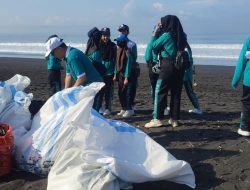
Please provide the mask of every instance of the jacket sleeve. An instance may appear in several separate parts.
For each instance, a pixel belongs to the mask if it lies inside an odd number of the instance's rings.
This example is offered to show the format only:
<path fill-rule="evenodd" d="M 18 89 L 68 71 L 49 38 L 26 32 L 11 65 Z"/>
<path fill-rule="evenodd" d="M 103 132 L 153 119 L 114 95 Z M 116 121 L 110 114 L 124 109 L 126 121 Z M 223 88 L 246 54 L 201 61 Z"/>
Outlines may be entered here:
<path fill-rule="evenodd" d="M 146 48 L 146 50 L 144 56 L 145 60 L 147 63 L 151 61 L 149 60 L 152 60 L 152 45 L 153 39 L 152 38 L 154 37 L 151 37 L 151 39 L 148 44 Z"/>
<path fill-rule="evenodd" d="M 127 52 L 127 62 L 125 70 L 125 76 L 124 74 L 125 78 L 126 78 L 130 77 L 132 68 L 133 60 L 132 56 L 130 52 Z"/>
<path fill-rule="evenodd" d="M 245 56 L 246 52 L 249 48 L 250 44 L 250 36 L 248 36 L 244 43 L 239 56 L 237 64 L 235 70 L 232 82 L 232 85 L 233 87 L 237 87 L 238 84 L 241 79 L 242 76 L 247 62 L 247 60 Z"/>
<path fill-rule="evenodd" d="M 153 52 L 154 50 L 155 54 L 158 54 L 163 48 L 166 43 L 169 39 L 170 35 L 169 33 L 164 33 L 157 39 L 155 39 L 155 36 L 152 36 L 153 43 L 152 44 Z"/>

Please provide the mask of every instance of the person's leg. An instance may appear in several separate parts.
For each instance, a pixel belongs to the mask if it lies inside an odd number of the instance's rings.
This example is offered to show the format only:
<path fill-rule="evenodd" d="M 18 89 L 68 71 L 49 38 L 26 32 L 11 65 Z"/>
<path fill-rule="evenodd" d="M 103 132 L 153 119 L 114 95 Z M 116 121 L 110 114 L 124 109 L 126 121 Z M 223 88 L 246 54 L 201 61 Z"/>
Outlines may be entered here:
<path fill-rule="evenodd" d="M 55 73 L 55 91 L 57 92 L 61 91 L 62 87 L 61 89 L 61 71 L 60 70 L 56 70 Z"/>
<path fill-rule="evenodd" d="M 113 88 L 113 75 L 109 75 L 111 76 L 105 76 L 105 93 L 104 91 L 105 95 L 105 109 L 111 111 L 112 100 Z"/>
<path fill-rule="evenodd" d="M 200 108 L 199 104 L 198 99 L 195 92 L 193 91 L 192 82 L 193 81 L 187 80 L 183 82 L 185 83 L 184 84 L 185 90 L 189 98 L 189 99 L 194 107 L 195 108 L 200 110 Z"/>
<path fill-rule="evenodd" d="M 242 124 L 240 126 L 240 130 L 239 128 L 238 133 L 244 136 L 250 136 L 250 87 L 244 86 L 243 84 L 243 93 L 241 101 L 242 103 Z"/>
<path fill-rule="evenodd" d="M 171 92 L 170 109 L 170 118 L 174 120 L 175 121 L 179 120 L 180 114 L 180 108 L 181 96 L 183 81 L 183 76 L 184 72 L 176 70 L 174 77 L 174 82 L 172 86 L 171 87 Z"/>
<path fill-rule="evenodd" d="M 169 61 L 164 61 L 162 65 L 161 66 L 161 71 L 158 78 L 155 90 L 154 110 L 153 116 L 153 120 L 146 124 L 145 125 L 146 128 L 157 127 L 162 126 L 161 119 L 163 119 L 164 115 L 164 110 L 166 106 L 167 102 L 166 100 L 167 98 L 168 91 L 170 87 L 172 80 L 171 78 L 173 74 L 173 67 Z"/>
<path fill-rule="evenodd" d="M 49 96 L 53 96 L 57 91 L 56 90 L 55 78 L 55 74 L 54 70 L 48 70 L 48 75 L 49 89 Z"/>
<path fill-rule="evenodd" d="M 162 119 L 164 114 L 164 109 L 166 108 L 167 104 L 167 100 L 168 92 L 171 87 L 173 82 L 174 82 L 174 67 L 172 63 L 168 60 L 163 60 L 163 62 L 161 66 L 161 71 L 159 75 L 159 80 L 158 78 L 157 83 L 155 91 L 154 113 L 154 119 Z"/>
<path fill-rule="evenodd" d="M 117 114 L 119 115 L 123 115 L 125 111 L 126 107 L 126 103 L 124 99 L 124 88 L 125 90 L 124 86 L 123 82 L 124 84 L 124 77 L 123 77 L 119 75 L 118 84 L 118 95 L 119 99 L 122 109 L 120 113 Z"/>

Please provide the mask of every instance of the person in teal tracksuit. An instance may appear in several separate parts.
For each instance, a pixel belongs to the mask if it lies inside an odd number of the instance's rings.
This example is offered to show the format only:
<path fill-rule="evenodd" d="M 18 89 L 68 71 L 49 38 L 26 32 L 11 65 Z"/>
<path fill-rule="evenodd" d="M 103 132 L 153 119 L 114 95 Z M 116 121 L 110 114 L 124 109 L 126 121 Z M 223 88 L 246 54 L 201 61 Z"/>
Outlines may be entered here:
<path fill-rule="evenodd" d="M 193 76 L 193 63 L 192 52 L 191 48 L 187 42 L 187 44 L 186 49 L 188 53 L 189 57 L 190 65 L 190 67 L 186 70 L 185 71 L 183 79 L 183 83 L 185 88 L 185 90 L 191 102 L 194 107 L 194 109 L 190 109 L 189 112 L 189 113 L 202 114 L 202 111 L 200 107 L 198 99 L 196 94 L 193 90 L 193 84 L 192 86 Z"/>
<path fill-rule="evenodd" d="M 47 60 L 48 78 L 50 89 L 50 96 L 51 96 L 62 89 L 61 86 L 61 71 L 62 67 L 61 64 L 61 60 L 60 60 L 56 58 L 51 54 L 44 58 Z M 57 37 L 59 37 L 56 35 L 52 35 L 47 39 L 46 43 L 50 38 Z"/>
<path fill-rule="evenodd" d="M 102 63 L 102 60 L 100 50 L 101 35 L 102 35 L 98 28 L 94 27 L 88 32 L 88 36 L 89 38 L 87 44 L 85 53 L 89 58 L 103 79 L 105 73 L 104 69 L 105 69 Z M 100 90 L 95 97 L 93 108 L 97 111 L 99 112 L 101 105 L 102 100 L 101 99 L 101 94 Z"/>
<path fill-rule="evenodd" d="M 187 41 L 181 24 L 177 16 L 172 15 L 168 15 L 161 18 L 161 23 L 156 27 L 158 28 L 152 37 L 153 41 L 152 47 L 156 54 L 160 54 L 161 68 L 158 80 L 156 85 L 154 107 L 154 113 L 153 118 L 150 122 L 145 124 L 145 128 L 158 127 L 163 126 L 162 120 L 164 115 L 164 110 L 166 107 L 167 102 L 166 99 L 169 89 L 171 93 L 170 106 L 170 118 L 168 123 L 174 127 L 178 127 L 178 122 L 180 115 L 180 104 L 183 81 L 183 78 L 185 70 L 181 69 L 177 69 L 174 64 L 175 59 L 178 51 L 183 51 L 186 45 Z M 160 35 L 156 34 L 160 32 Z M 158 38 L 155 36 L 159 36 Z"/>
<path fill-rule="evenodd" d="M 237 133 L 243 136 L 250 136 L 250 34 L 246 39 L 241 50 L 238 60 L 235 70 L 232 82 L 232 85 L 235 89 L 243 76 L 243 93 L 241 101 L 242 103 L 242 109 L 240 126 Z"/>
<path fill-rule="evenodd" d="M 100 105 L 102 105 L 103 98 L 105 101 L 104 109 L 100 108 L 99 113 L 101 113 L 104 115 L 110 115 L 111 113 L 111 107 L 113 95 L 113 91 L 114 81 L 113 83 L 114 72 L 116 61 L 116 50 L 117 52 L 116 44 L 111 41 L 110 38 L 110 29 L 107 27 L 105 27 L 101 29 L 102 35 L 100 45 L 100 51 L 102 62 L 104 66 L 106 71 L 103 76 L 103 78 L 105 85 L 102 89 L 100 93 Z"/>
<path fill-rule="evenodd" d="M 127 46 L 128 39 L 125 35 L 121 34 L 114 40 L 118 42 L 117 43 L 118 48 L 117 49 L 117 54 L 115 71 L 113 81 L 117 80 L 118 82 L 118 94 L 120 103 L 122 107 L 121 111 L 116 115 L 118 115 L 124 117 L 129 117 L 133 115 L 134 115 L 134 111 L 132 108 L 132 100 L 131 100 L 133 92 L 136 79 L 136 75 L 133 62 L 133 58 L 131 52 Z"/>
<path fill-rule="evenodd" d="M 144 57 L 148 67 L 149 71 L 149 76 L 151 87 L 151 93 L 153 101 L 154 103 L 155 95 L 155 89 L 156 85 L 159 75 L 159 74 L 154 73 L 152 70 L 152 68 L 156 65 L 159 60 L 158 61 L 158 57 L 155 53 L 152 48 L 153 39 L 151 38 L 146 48 L 145 54 Z"/>
<path fill-rule="evenodd" d="M 85 86 L 93 82 L 103 82 L 102 78 L 88 58 L 83 52 L 75 48 L 66 45 L 63 41 L 63 40 L 57 37 L 52 37 L 54 38 L 49 39 L 46 44 L 46 51 L 47 49 L 45 56 L 46 57 L 50 54 L 51 54 L 58 59 L 63 60 L 65 60 L 66 66 L 65 87 L 66 88 L 68 88 L 72 86 L 75 87 L 80 85 Z M 71 84 L 72 80 L 74 81 L 73 85 Z"/>
<path fill-rule="evenodd" d="M 134 81 L 135 85 L 132 88 L 131 97 L 132 95 L 131 100 L 132 107 L 134 110 L 135 102 L 136 92 L 138 84 L 138 78 L 140 74 L 140 70 L 139 65 L 136 61 L 137 59 L 137 47 L 136 43 L 129 39 L 128 36 L 130 32 L 129 29 L 128 25 L 124 24 L 121 24 L 118 29 L 119 33 L 124 35 L 128 38 L 127 47 L 128 49 L 131 53 L 133 65 L 136 65 L 132 68 L 135 69 L 136 77 L 135 75 Z"/>

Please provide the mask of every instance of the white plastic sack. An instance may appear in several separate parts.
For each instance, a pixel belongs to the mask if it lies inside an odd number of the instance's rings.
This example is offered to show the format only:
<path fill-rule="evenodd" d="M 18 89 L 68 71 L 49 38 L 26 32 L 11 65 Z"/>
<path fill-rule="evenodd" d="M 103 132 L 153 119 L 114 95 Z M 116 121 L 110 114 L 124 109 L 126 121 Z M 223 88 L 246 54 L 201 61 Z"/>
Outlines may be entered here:
<path fill-rule="evenodd" d="M 92 163 L 88 163 L 84 162 L 83 157 L 83 151 L 78 148 L 70 148 L 64 152 L 60 154 L 60 155 L 53 166 L 51 172 L 49 173 L 47 190 L 58 190 L 56 189 L 65 190 L 120 190 L 121 188 L 126 189 L 130 189 L 132 188 L 131 184 L 122 182 L 114 175 L 110 171 L 103 169 L 104 164 L 99 164 L 96 162 Z"/>
<path fill-rule="evenodd" d="M 51 169 L 48 180 L 48 190 L 53 190 L 67 186 L 67 184 L 72 184 L 70 188 L 74 190 L 83 189 L 89 190 L 95 187 L 85 184 L 87 180 L 91 184 L 95 178 L 91 175 L 98 169 L 94 168 L 89 172 L 89 176 L 86 175 L 83 166 L 99 166 L 98 172 L 108 175 L 113 175 L 125 182 L 138 183 L 150 181 L 166 180 L 188 185 L 193 188 L 195 187 L 195 179 L 194 174 L 189 164 L 185 161 L 177 160 L 161 146 L 143 132 L 130 125 L 120 121 L 107 120 L 94 110 L 93 109 L 89 115 L 91 107 L 85 107 L 82 110 L 80 105 L 84 103 L 81 101 L 78 106 L 79 106 L 78 112 L 81 112 L 81 117 L 76 117 L 72 124 L 74 125 L 76 130 L 73 143 L 78 146 L 81 153 L 78 154 L 78 161 L 76 157 L 71 162 L 70 154 L 65 152 L 59 158 Z M 115 190 L 118 184 L 116 180 L 107 181 Z M 66 176 L 71 176 L 74 172 L 74 178 L 67 178 Z"/>
<path fill-rule="evenodd" d="M 15 76 L 10 79 L 6 81 L 0 81 L 0 114 L 9 102 L 10 103 L 11 101 L 14 97 L 16 92 L 18 91 L 22 91 L 30 84 L 30 80 L 28 77 L 17 74 Z"/>
<path fill-rule="evenodd" d="M 19 91 L 15 93 L 14 100 L 13 100 L 8 104 L 6 106 L 2 112 L 0 114 L 0 121 L 11 125 L 14 136 L 15 141 L 15 145 L 16 144 L 20 138 L 22 136 L 30 129 L 31 123 L 31 114 L 28 108 L 30 104 L 33 97 L 33 95 L 31 94 L 27 94 L 21 91 Z"/>
<path fill-rule="evenodd" d="M 89 86 L 83 87 L 82 86 L 66 89 L 57 93 L 51 97 L 34 117 L 32 123 L 31 130 L 23 136 L 16 147 L 15 153 L 15 157 L 17 164 L 20 169 L 40 175 L 47 175 L 56 158 L 58 157 L 59 153 L 73 146 L 72 139 L 77 126 L 73 123 L 81 117 L 87 120 L 89 116 L 89 113 L 82 116 L 80 110 L 85 109 L 89 111 L 92 106 L 95 94 L 102 88 L 104 83 L 94 83 Z M 82 104 L 79 104 L 80 100 Z"/>

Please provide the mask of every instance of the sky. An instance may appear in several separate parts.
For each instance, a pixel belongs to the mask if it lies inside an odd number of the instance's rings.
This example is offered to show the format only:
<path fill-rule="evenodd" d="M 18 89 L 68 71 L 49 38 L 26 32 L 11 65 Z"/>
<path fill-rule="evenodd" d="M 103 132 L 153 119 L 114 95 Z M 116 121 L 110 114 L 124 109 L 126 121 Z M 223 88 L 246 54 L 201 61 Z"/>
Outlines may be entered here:
<path fill-rule="evenodd" d="M 48 36 L 55 33 L 64 36 L 86 36 L 88 30 L 95 26 L 100 29 L 106 26 L 111 28 L 111 35 L 117 35 L 117 29 L 120 24 L 127 24 L 130 28 L 130 35 L 134 38 L 139 38 L 143 41 L 147 40 L 151 34 L 154 25 L 161 20 L 159 19 L 168 14 L 177 15 L 180 19 L 184 29 L 187 34 L 192 36 L 197 35 L 222 35 L 220 36 L 239 34 L 246 35 L 250 33 L 250 13 L 249 9 L 250 5 L 250 0 L 104 0 L 73 0 L 69 1 L 63 0 L 0 0 L 0 34 L 28 34 L 33 35 Z"/>

